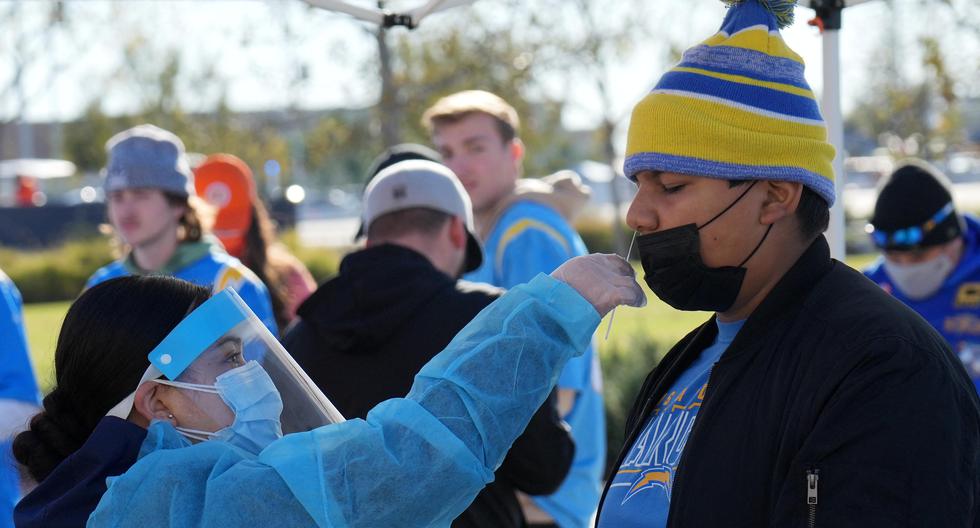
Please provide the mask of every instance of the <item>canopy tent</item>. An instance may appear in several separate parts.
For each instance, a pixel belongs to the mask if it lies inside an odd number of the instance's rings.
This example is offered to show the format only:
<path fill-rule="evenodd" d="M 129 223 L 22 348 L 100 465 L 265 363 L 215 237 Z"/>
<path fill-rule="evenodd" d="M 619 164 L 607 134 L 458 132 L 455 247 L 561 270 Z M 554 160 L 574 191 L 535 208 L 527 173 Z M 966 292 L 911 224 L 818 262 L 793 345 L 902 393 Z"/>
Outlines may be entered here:
<path fill-rule="evenodd" d="M 472 3 L 476 0 L 431 0 L 420 6 L 401 12 L 394 12 L 380 8 L 370 8 L 356 5 L 346 0 L 305 0 L 308 4 L 318 7 L 347 14 L 361 20 L 373 23 L 386 28 L 397 26 L 403 26 L 413 29 L 427 16 L 447 9 Z"/>

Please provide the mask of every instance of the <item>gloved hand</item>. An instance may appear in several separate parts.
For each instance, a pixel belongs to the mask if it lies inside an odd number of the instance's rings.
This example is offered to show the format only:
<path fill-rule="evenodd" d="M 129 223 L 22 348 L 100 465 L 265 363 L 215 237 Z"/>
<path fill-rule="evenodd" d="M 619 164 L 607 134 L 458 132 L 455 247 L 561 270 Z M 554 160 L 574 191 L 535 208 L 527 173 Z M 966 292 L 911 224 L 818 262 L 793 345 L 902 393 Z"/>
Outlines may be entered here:
<path fill-rule="evenodd" d="M 611 254 L 592 254 L 573 258 L 565 262 L 552 273 L 551 277 L 566 283 L 592 304 L 601 317 L 620 304 L 638 307 L 646 305 L 646 298 L 641 288 L 634 278 L 634 271 L 627 261 L 617 255 Z"/>

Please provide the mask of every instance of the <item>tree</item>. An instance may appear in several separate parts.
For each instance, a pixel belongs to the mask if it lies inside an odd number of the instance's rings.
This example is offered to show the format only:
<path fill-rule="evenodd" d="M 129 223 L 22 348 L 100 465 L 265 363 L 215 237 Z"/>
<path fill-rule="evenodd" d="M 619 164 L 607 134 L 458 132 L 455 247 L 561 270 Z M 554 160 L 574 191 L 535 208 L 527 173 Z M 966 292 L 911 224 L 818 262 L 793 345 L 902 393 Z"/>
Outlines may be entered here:
<path fill-rule="evenodd" d="M 368 165 L 382 149 L 382 143 L 371 130 L 371 120 L 368 110 L 358 112 L 333 112 L 319 121 L 305 136 L 305 162 L 315 181 L 325 186 L 364 181 Z"/>
<path fill-rule="evenodd" d="M 927 74 L 925 78 L 916 82 L 907 81 L 887 59 L 873 62 L 881 65 L 873 76 L 869 91 L 846 119 L 848 129 L 870 138 L 877 138 L 879 145 L 887 148 L 896 156 L 919 156 L 930 158 L 942 156 L 948 148 L 963 142 L 963 124 L 958 105 L 958 98 L 954 88 L 956 81 L 947 67 L 947 62 L 939 42 L 935 38 L 923 37 L 918 41 L 922 51 L 922 62 Z M 880 54 L 891 56 L 892 50 L 883 50 Z"/>
<path fill-rule="evenodd" d="M 12 2 L 0 4 L 0 27 L 4 28 L 0 42 L 0 71 L 10 72 L 6 79 L 0 76 L 0 155 L 10 142 L 3 136 L 17 126 L 17 149 L 12 155 L 22 157 L 34 157 L 33 134 L 26 114 L 31 106 L 50 94 L 57 81 L 79 66 L 63 51 L 88 47 L 95 41 L 101 30 L 101 17 L 91 12 L 78 13 L 86 10 L 87 6 L 70 5 L 61 1 L 51 1 L 46 3 Z M 94 23 L 84 26 L 75 22 L 85 19 Z"/>
<path fill-rule="evenodd" d="M 615 137 L 618 128 L 628 115 L 614 99 L 612 85 L 617 82 L 630 82 L 638 87 L 637 100 L 652 85 L 656 71 L 644 72 L 648 82 L 637 82 L 638 78 L 628 79 L 617 79 L 611 68 L 633 53 L 641 39 L 652 32 L 648 22 L 658 18 L 649 16 L 649 3 L 637 0 L 623 1 L 612 4 L 590 0 L 576 0 L 554 4 L 548 12 L 560 17 L 557 27 L 564 28 L 553 42 L 569 81 L 565 86 L 572 86 L 572 82 L 590 87 L 597 94 L 598 109 L 596 119 L 598 124 L 595 135 L 597 146 L 595 157 L 612 167 L 617 161 Z M 616 251 L 625 256 L 629 250 L 626 234 L 621 227 L 619 219 L 623 216 L 622 199 L 615 179 L 608 180 L 615 211 L 615 219 L 612 226 Z"/>
<path fill-rule="evenodd" d="M 529 154 L 525 161 L 525 173 L 532 175 L 542 175 L 568 166 L 575 159 L 569 147 L 571 140 L 563 131 L 560 117 L 565 104 L 559 100 L 531 97 L 535 90 L 535 78 L 538 65 L 535 53 L 542 46 L 529 39 L 518 39 L 509 27 L 498 28 L 485 23 L 474 10 L 461 9 L 453 12 L 456 17 L 454 23 L 428 27 L 425 32 L 403 33 L 398 40 L 395 51 L 393 83 L 397 86 L 400 103 L 404 109 L 403 136 L 405 140 L 427 143 L 429 138 L 421 123 L 421 114 L 439 98 L 453 92 L 468 89 L 483 89 L 496 93 L 513 105 L 521 117 L 521 135 Z"/>
<path fill-rule="evenodd" d="M 134 48 L 127 51 L 128 63 L 141 63 L 139 68 L 131 67 L 129 71 L 151 80 L 140 82 L 144 97 L 139 111 L 130 115 L 110 117 L 104 113 L 98 98 L 92 100 L 81 118 L 67 125 L 64 136 L 64 148 L 67 158 L 75 163 L 81 170 L 94 171 L 104 167 L 106 162 L 105 142 L 113 135 L 127 128 L 143 123 L 150 123 L 169 130 L 181 138 L 189 152 L 208 154 L 222 152 L 231 153 L 243 159 L 253 169 L 259 189 L 265 189 L 266 178 L 262 168 L 267 160 L 277 160 L 282 167 L 290 167 L 291 151 L 279 125 L 267 117 L 260 115 L 234 114 L 221 98 L 212 112 L 189 114 L 184 111 L 177 86 L 182 77 L 182 62 L 174 51 L 166 54 L 167 59 L 153 68 L 154 62 L 140 60 L 140 50 Z M 290 180 L 287 171 L 284 181 Z"/>

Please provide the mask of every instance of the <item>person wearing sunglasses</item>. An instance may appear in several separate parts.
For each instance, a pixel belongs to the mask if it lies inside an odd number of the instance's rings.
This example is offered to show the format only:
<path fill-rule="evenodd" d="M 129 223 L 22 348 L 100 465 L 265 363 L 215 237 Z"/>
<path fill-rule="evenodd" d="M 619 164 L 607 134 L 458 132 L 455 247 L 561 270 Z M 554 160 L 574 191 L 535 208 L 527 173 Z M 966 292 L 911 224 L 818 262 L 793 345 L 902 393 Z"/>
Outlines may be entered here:
<path fill-rule="evenodd" d="M 975 385 L 980 391 L 980 220 L 971 215 L 958 213 L 953 202 L 950 181 L 935 167 L 921 160 L 909 160 L 901 165 L 882 182 L 873 215 L 867 229 L 875 246 L 883 255 L 865 271 L 866 275 L 888 292 L 916 311 L 943 335 L 964 365 Z"/>

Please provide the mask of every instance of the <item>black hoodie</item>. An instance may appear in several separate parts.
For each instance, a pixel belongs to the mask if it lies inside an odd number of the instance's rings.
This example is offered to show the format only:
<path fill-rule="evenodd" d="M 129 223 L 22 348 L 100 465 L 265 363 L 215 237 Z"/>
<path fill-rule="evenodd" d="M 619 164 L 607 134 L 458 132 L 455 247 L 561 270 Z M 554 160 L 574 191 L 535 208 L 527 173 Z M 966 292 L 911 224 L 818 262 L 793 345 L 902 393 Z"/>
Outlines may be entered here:
<path fill-rule="evenodd" d="M 370 409 L 385 399 L 405 396 L 422 366 L 445 347 L 466 324 L 504 291 L 490 286 L 454 280 L 434 267 L 426 257 L 400 245 L 379 245 L 350 254 L 341 263 L 339 275 L 322 285 L 298 308 L 299 321 L 288 330 L 283 342 L 289 352 L 346 418 L 364 418 Z M 565 478 L 574 454 L 574 445 L 566 426 L 557 415 L 554 392 L 532 419 L 524 433 L 519 437 L 496 473 L 496 480 L 485 488 L 452 526 L 524 526 L 524 520 L 513 489 L 536 495 L 552 493 Z"/>

